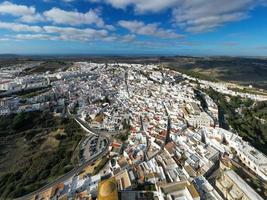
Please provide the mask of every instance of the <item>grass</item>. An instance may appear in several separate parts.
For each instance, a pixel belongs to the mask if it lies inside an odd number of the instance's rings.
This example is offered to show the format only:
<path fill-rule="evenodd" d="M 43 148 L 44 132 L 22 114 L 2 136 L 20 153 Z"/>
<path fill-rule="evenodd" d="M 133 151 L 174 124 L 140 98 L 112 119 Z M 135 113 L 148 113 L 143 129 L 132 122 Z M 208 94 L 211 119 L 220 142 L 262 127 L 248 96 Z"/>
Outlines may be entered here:
<path fill-rule="evenodd" d="M 52 151 L 52 153 L 54 149 L 57 149 L 60 143 L 60 140 L 58 140 L 54 137 L 52 136 L 48 136 L 41 146 L 40 149 L 40 150 L 45 151 Z"/>
<path fill-rule="evenodd" d="M 101 161 L 101 159 L 98 160 L 91 165 L 86 168 L 80 175 L 79 173 L 79 177 L 81 178 L 86 175 L 89 174 L 93 174 L 94 173 L 94 169 L 99 165 L 101 164 L 102 166 Z"/>
<path fill-rule="evenodd" d="M 176 67 L 172 65 L 168 65 L 168 69 L 169 68 L 171 69 L 187 75 L 189 76 L 203 80 L 214 81 L 212 82 L 216 82 L 220 81 L 216 78 L 217 77 L 209 73 L 207 75 L 207 72 L 203 72 L 200 70 L 191 69 L 187 69 Z"/>
<path fill-rule="evenodd" d="M 254 88 L 250 88 L 244 87 L 240 88 L 234 87 L 236 88 L 232 87 L 230 88 L 232 91 L 244 93 L 248 93 L 258 95 L 266 95 L 267 97 L 267 92 L 263 91 L 260 91 Z"/>
<path fill-rule="evenodd" d="M 93 169 L 92 175 L 95 175 L 99 173 L 101 169 L 103 169 L 105 165 L 106 165 L 109 160 L 105 155 L 104 157 L 102 157 L 99 163 L 95 166 L 94 167 L 94 171 Z"/>

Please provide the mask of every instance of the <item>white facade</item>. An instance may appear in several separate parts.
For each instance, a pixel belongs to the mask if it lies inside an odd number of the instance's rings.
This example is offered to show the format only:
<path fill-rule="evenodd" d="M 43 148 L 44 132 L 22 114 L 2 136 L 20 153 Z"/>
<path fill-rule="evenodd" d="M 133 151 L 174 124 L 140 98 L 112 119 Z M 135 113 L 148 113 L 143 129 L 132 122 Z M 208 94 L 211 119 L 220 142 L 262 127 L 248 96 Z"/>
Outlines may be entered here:
<path fill-rule="evenodd" d="M 209 127 L 213 125 L 214 125 L 214 120 L 206 113 L 204 112 L 202 112 L 198 115 L 190 115 L 188 119 L 187 120 L 189 125 L 193 127 L 200 127 L 202 126 Z"/>

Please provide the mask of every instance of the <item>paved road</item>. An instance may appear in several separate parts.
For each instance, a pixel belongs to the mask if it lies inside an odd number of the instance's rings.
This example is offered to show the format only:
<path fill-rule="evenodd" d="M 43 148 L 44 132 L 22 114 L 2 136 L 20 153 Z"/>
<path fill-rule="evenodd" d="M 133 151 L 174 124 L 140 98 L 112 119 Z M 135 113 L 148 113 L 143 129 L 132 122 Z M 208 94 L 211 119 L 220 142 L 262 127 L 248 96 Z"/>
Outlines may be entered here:
<path fill-rule="evenodd" d="M 76 120 L 80 123 L 90 132 L 94 133 L 95 135 L 99 135 L 112 138 L 115 135 L 122 133 L 125 130 L 117 131 L 110 131 L 104 130 L 94 129 L 89 126 L 89 124 L 77 117 L 75 117 L 75 121 Z"/>
<path fill-rule="evenodd" d="M 110 144 L 110 141 L 108 137 L 104 137 L 106 138 L 108 142 L 104 150 L 101 152 L 92 157 L 92 158 L 84 163 L 80 166 L 75 168 L 69 172 L 58 178 L 52 182 L 44 186 L 37 190 L 22 197 L 15 199 L 16 200 L 28 200 L 32 198 L 33 196 L 50 188 L 62 182 L 64 182 L 69 179 L 76 174 L 78 174 L 84 170 L 84 168 L 85 168 L 90 165 L 94 162 L 101 157 L 102 157 L 108 153 L 108 148 Z M 82 125 L 89 128 L 89 126 L 85 123 Z M 93 131 L 88 129 L 88 132 L 92 132 Z"/>

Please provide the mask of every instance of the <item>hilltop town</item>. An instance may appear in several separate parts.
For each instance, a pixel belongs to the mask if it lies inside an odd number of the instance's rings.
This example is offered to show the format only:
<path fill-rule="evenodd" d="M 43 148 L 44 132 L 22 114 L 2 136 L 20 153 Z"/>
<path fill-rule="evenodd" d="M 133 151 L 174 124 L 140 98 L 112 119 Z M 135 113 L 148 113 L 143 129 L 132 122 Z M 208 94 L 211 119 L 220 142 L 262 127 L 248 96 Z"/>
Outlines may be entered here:
<path fill-rule="evenodd" d="M 267 102 L 267 96 L 263 93 L 251 93 L 236 89 L 236 85 L 231 83 L 202 80 L 158 64 L 101 63 L 81 62 L 76 62 L 62 70 L 32 74 L 24 73 L 37 67 L 40 63 L 16 65 L 0 68 L 0 113 L 1 117 L 39 111 L 47 111 L 60 118 L 70 118 L 86 133 L 79 143 L 79 164 L 57 178 L 31 192 L 15 197 L 19 199 L 32 199 L 36 200 L 57 199 L 61 200 L 65 199 L 132 200 L 154 199 L 159 200 L 195 200 L 202 199 L 219 200 L 223 199 L 262 200 L 267 198 L 267 156 L 232 127 L 225 128 L 222 124 L 227 122 L 227 117 L 220 116 L 220 106 L 213 96 L 209 95 L 210 91 L 223 95 L 227 102 L 231 102 L 231 98 L 239 98 L 241 103 L 235 112 L 241 116 L 246 109 L 245 104 L 249 101 L 249 109 L 253 109 L 258 103 Z M 265 119 L 257 117 L 261 124 L 266 125 Z"/>

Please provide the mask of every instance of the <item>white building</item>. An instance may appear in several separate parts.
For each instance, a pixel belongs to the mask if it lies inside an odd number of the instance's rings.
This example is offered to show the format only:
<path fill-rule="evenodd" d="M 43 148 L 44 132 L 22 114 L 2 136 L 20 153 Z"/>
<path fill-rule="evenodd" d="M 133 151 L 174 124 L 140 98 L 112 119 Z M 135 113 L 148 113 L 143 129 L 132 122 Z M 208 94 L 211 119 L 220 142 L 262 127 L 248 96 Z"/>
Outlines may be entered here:
<path fill-rule="evenodd" d="M 225 170 L 227 171 L 222 171 L 221 177 L 218 177 L 220 178 L 216 180 L 216 187 L 221 191 L 224 196 L 225 199 L 230 200 L 238 200 L 236 199 L 245 200 L 263 200 L 247 183 L 232 170 Z"/>
<path fill-rule="evenodd" d="M 200 127 L 202 126 L 209 127 L 214 125 L 214 121 L 206 112 L 202 112 L 198 115 L 190 115 L 187 119 L 187 123 L 188 121 L 189 126 L 196 127 Z"/>
<path fill-rule="evenodd" d="M 218 128 L 219 132 L 223 135 L 229 144 L 229 146 L 233 148 L 237 153 L 237 154 L 242 162 L 253 171 L 258 175 L 265 180 L 267 180 L 267 157 L 262 153 L 253 147 L 247 142 L 246 142 L 239 136 L 231 132 L 221 129 Z"/>

